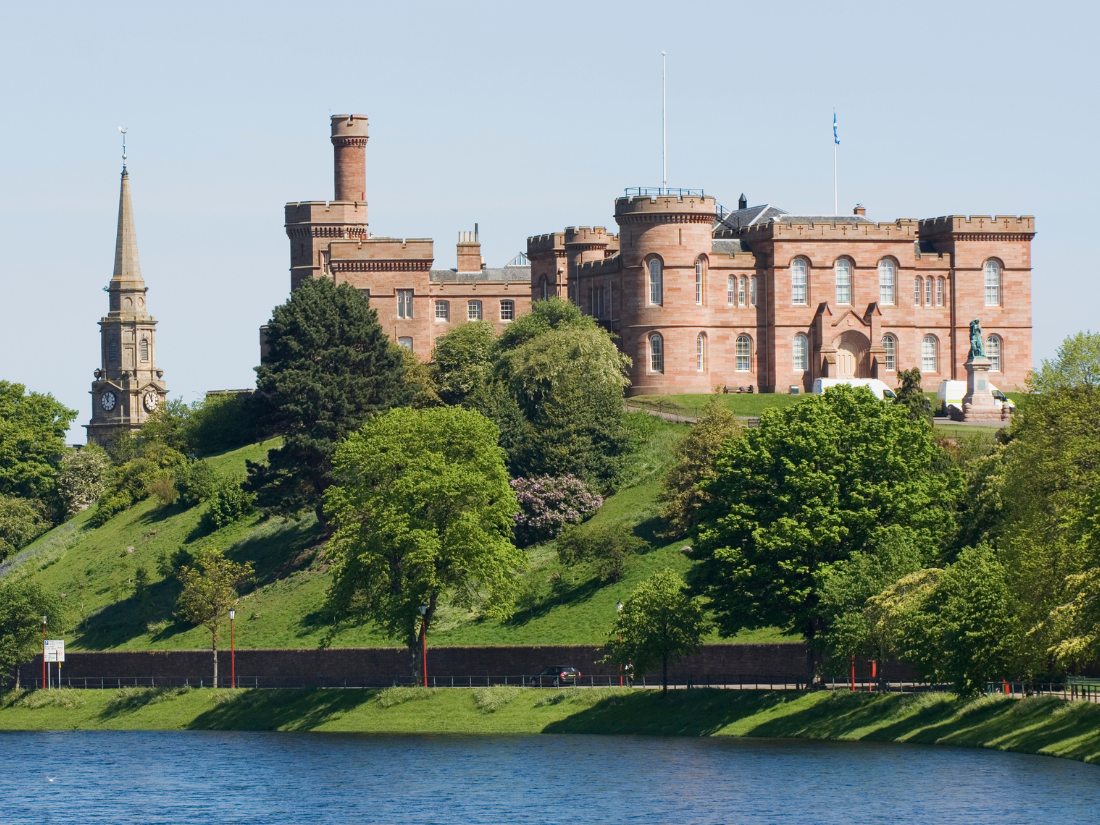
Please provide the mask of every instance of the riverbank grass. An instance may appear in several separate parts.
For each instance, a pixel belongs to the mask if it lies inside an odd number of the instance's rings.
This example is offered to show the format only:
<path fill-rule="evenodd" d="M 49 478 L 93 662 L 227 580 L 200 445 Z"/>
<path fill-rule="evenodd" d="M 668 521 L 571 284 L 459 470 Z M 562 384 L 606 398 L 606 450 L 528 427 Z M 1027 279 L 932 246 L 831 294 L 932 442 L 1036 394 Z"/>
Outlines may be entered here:
<path fill-rule="evenodd" d="M 396 733 L 500 734 L 519 733 L 723 736 L 889 741 L 966 746 L 1055 756 L 1100 764 L 1100 706 L 1048 697 L 1018 700 L 997 696 L 961 700 L 946 694 L 876 695 L 822 692 L 678 690 L 662 696 L 658 691 L 611 688 L 549 690 L 496 686 L 478 689 L 391 688 L 383 690 L 341 689 L 261 690 L 201 690 L 181 688 L 124 688 L 120 690 L 66 690 L 10 692 L 0 697 L 0 730 L 128 729 L 133 730 L 261 730 Z"/>

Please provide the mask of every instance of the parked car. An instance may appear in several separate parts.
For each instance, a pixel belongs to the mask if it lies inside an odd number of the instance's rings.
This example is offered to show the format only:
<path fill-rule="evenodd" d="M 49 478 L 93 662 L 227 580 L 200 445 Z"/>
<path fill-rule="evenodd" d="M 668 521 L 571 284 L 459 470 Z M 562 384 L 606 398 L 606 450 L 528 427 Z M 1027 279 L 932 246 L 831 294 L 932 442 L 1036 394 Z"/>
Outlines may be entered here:
<path fill-rule="evenodd" d="M 877 397 L 882 400 L 893 401 L 896 397 L 895 392 L 883 382 L 877 379 L 843 378 L 819 378 L 814 381 L 812 390 L 813 394 L 821 394 L 830 388 L 839 385 L 862 386 L 867 388 Z"/>
<path fill-rule="evenodd" d="M 574 687 L 579 681 L 581 673 L 577 668 L 566 666 L 551 666 L 544 669 L 531 679 L 530 686 L 535 687 L 557 687 L 569 685 Z"/>
<path fill-rule="evenodd" d="M 949 415 L 952 407 L 961 412 L 962 408 L 962 402 L 967 390 L 967 381 L 949 380 L 942 380 L 939 385 L 937 391 L 937 410 L 942 415 Z M 997 409 L 1002 409 L 1006 404 L 1010 411 L 1015 411 L 1015 404 L 1010 400 L 996 387 L 989 382 L 989 389 L 994 398 Z"/>

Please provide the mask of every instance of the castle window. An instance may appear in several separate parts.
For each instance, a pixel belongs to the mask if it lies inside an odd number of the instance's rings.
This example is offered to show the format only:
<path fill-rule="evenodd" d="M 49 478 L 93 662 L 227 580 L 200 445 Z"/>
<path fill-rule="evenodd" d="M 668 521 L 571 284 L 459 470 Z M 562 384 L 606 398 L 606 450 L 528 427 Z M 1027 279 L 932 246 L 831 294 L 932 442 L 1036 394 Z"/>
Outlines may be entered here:
<path fill-rule="evenodd" d="M 697 336 L 697 372 L 705 372 L 707 369 L 707 337 L 705 333 L 699 333 Z"/>
<path fill-rule="evenodd" d="M 735 280 L 734 276 L 728 276 L 727 283 L 727 302 L 729 306 L 735 306 Z"/>
<path fill-rule="evenodd" d="M 925 306 L 932 306 L 933 282 L 932 277 L 925 280 Z"/>
<path fill-rule="evenodd" d="M 413 351 L 413 337 L 398 337 L 398 345 L 403 348 Z"/>
<path fill-rule="evenodd" d="M 500 316 L 502 321 L 510 321 L 514 319 L 515 315 L 515 305 L 513 300 L 502 300 L 500 304 Z"/>
<path fill-rule="evenodd" d="M 742 276 L 738 280 L 738 306 L 746 306 L 746 287 L 747 285 L 746 278 Z"/>
<path fill-rule="evenodd" d="M 896 370 L 896 362 L 897 342 L 893 335 L 887 334 L 882 337 L 881 342 L 884 352 L 884 366 L 886 370 L 892 371 Z"/>
<path fill-rule="evenodd" d="M 914 282 L 914 306 L 920 306 L 921 302 L 922 284 L 922 279 L 919 277 L 915 277 Z"/>
<path fill-rule="evenodd" d="M 398 310 L 397 314 L 398 318 L 409 319 L 413 318 L 413 290 L 409 289 L 400 289 L 396 291 L 397 295 Z"/>
<path fill-rule="evenodd" d="M 735 371 L 740 372 L 751 372 L 752 343 L 750 337 L 745 334 L 740 334 L 735 341 Z"/>
<path fill-rule="evenodd" d="M 437 321 L 449 321 L 449 301 L 435 301 L 435 317 Z"/>
<path fill-rule="evenodd" d="M 993 260 L 988 260 L 984 266 L 985 305 L 990 306 L 999 306 L 1001 303 L 1001 272 L 999 264 Z"/>
<path fill-rule="evenodd" d="M 936 305 L 942 307 L 944 304 L 944 287 L 945 285 L 944 278 L 941 277 L 937 279 L 936 286 Z"/>
<path fill-rule="evenodd" d="M 990 335 L 987 339 L 985 347 L 986 357 L 991 361 L 990 372 L 1002 372 L 1002 342 L 998 335 Z"/>
<path fill-rule="evenodd" d="M 650 371 L 656 373 L 662 373 L 664 368 L 664 362 L 663 339 L 659 334 L 654 333 L 649 336 L 650 362 Z"/>
<path fill-rule="evenodd" d="M 757 305 L 757 281 L 755 276 L 750 278 L 750 305 L 754 307 Z"/>
<path fill-rule="evenodd" d="M 792 369 L 795 371 L 806 371 L 808 368 L 808 338 L 802 333 L 795 335 L 793 340 L 792 353 Z"/>
<path fill-rule="evenodd" d="M 879 300 L 881 304 L 890 306 L 895 304 L 896 276 L 896 265 L 892 259 L 884 259 L 878 263 L 879 287 L 880 295 Z"/>
<path fill-rule="evenodd" d="M 108 347 L 108 361 L 111 363 L 118 363 L 118 346 L 116 341 L 110 341 Z"/>
<path fill-rule="evenodd" d="M 649 303 L 652 305 L 663 305 L 663 285 L 662 262 L 658 258 L 653 258 L 648 262 L 649 282 Z"/>
<path fill-rule="evenodd" d="M 140 342 L 140 360 L 143 362 L 149 362 L 149 342 L 147 338 L 142 338 Z"/>
<path fill-rule="evenodd" d="M 921 352 L 922 355 L 921 368 L 922 373 L 938 373 L 938 351 L 937 341 L 934 336 L 928 335 L 923 338 Z"/>
<path fill-rule="evenodd" d="M 473 300 L 468 302 L 468 320 L 473 321 L 478 321 L 482 320 L 482 302 L 478 300 Z"/>
<path fill-rule="evenodd" d="M 805 260 L 801 258 L 796 258 L 791 265 L 791 274 L 792 304 L 799 305 L 803 305 L 807 304 L 807 264 Z"/>
<path fill-rule="evenodd" d="M 700 305 L 704 304 L 705 286 L 706 264 L 705 258 L 701 257 L 696 261 L 695 268 L 695 304 Z"/>
<path fill-rule="evenodd" d="M 540 280 L 540 291 L 542 300 L 546 300 L 548 297 L 548 283 L 545 274 Z"/>
<path fill-rule="evenodd" d="M 848 260 L 843 258 L 836 261 L 834 266 L 836 297 L 837 304 L 842 304 L 846 305 L 851 304 L 851 266 Z"/>

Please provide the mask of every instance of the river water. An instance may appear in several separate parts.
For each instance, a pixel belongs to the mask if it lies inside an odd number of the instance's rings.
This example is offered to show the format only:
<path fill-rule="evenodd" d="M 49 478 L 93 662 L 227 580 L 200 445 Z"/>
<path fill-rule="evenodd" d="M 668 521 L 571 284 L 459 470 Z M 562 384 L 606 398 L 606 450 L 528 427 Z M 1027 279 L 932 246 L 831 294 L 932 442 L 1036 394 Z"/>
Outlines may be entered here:
<path fill-rule="evenodd" d="M 879 744 L 765 740 L 531 735 L 523 736 L 393 736 L 277 733 L 167 732 L 60 732 L 52 733 L 0 733 L 0 821 L 6 825 L 29 823 L 394 823 L 674 823 L 902 823 L 909 825 L 990 822 L 1008 825 L 1029 822 L 1063 825 L 1100 822 L 1100 767 L 1063 760 L 968 749 Z"/>

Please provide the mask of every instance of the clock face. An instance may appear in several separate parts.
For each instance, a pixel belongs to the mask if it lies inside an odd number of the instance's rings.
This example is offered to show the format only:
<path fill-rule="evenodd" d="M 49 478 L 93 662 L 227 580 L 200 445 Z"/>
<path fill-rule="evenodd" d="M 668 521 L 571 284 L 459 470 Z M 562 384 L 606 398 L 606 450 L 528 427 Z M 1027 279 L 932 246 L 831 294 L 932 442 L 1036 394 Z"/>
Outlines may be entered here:
<path fill-rule="evenodd" d="M 143 404 L 147 412 L 153 412 L 157 408 L 159 400 L 158 395 L 152 391 L 147 391 L 143 396 Z"/>
<path fill-rule="evenodd" d="M 101 406 L 106 411 L 112 411 L 116 405 L 116 397 L 113 391 L 107 391 L 101 395 Z"/>

